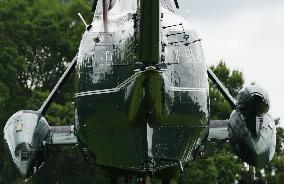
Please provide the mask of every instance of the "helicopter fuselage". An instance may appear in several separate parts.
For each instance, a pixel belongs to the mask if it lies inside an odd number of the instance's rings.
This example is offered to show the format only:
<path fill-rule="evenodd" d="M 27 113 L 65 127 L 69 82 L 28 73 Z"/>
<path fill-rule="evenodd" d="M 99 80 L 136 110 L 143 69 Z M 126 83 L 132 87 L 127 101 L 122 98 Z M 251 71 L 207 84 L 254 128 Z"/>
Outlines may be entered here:
<path fill-rule="evenodd" d="M 104 31 L 103 20 L 100 14 L 96 15 L 92 24 L 92 28 L 83 35 L 79 51 L 76 72 L 76 120 L 75 125 L 85 158 L 94 164 L 138 172 L 153 172 L 178 165 L 192 160 L 208 134 L 209 110 L 209 88 L 205 62 L 200 40 L 185 19 L 164 8 L 160 8 L 161 20 L 158 28 L 160 40 L 156 40 L 155 32 L 147 31 L 147 29 L 158 29 L 147 25 L 140 14 L 135 11 L 116 13 L 109 12 L 108 32 Z M 146 43 L 157 41 L 158 48 L 145 48 Z M 158 49 L 158 53 L 152 52 Z"/>

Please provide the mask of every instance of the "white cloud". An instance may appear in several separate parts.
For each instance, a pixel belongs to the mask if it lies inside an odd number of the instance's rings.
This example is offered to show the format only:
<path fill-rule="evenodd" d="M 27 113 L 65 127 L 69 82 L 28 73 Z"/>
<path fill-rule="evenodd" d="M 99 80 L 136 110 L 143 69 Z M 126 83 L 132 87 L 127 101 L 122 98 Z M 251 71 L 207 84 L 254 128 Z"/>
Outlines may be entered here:
<path fill-rule="evenodd" d="M 206 19 L 201 19 L 197 17 L 188 17 L 190 22 L 203 40 L 203 45 L 208 65 L 209 64 L 216 63 L 223 58 L 230 67 L 239 69 L 244 72 L 246 83 L 256 82 L 263 86 L 270 93 L 272 110 L 274 117 L 282 117 L 282 125 L 284 125 L 284 109 L 282 106 L 284 103 L 283 91 L 284 91 L 284 30 L 284 3 L 277 1 L 272 1 L 275 2 L 264 6 L 250 6 L 244 9 L 240 9 L 225 17 L 216 19 L 212 18 Z"/>

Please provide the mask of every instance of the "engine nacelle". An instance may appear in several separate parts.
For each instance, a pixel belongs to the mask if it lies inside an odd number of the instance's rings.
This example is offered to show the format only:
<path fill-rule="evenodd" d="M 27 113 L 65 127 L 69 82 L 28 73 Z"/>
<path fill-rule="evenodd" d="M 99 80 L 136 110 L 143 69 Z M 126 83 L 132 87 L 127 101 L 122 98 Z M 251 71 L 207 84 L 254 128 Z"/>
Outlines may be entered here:
<path fill-rule="evenodd" d="M 240 91 L 237 96 L 237 109 L 241 112 L 246 116 L 254 116 L 259 115 L 259 116 L 263 115 L 267 113 L 270 107 L 270 102 L 268 94 L 262 87 L 256 84 L 253 84 L 246 87 L 241 90 Z"/>
<path fill-rule="evenodd" d="M 268 113 L 269 107 L 269 99 L 268 95 L 265 90 L 258 85 L 251 85 L 244 88 L 238 93 L 237 102 L 237 110 L 233 111 L 231 115 L 228 128 L 229 130 L 230 143 L 233 150 L 240 159 L 249 164 L 258 167 L 263 167 L 267 163 L 272 160 L 275 152 L 276 142 L 276 128 L 274 120 L 270 113 Z"/>
<path fill-rule="evenodd" d="M 266 114 L 261 117 L 256 117 L 248 119 L 244 117 L 241 113 L 237 111 L 233 111 L 233 112 L 230 118 L 229 129 L 230 144 L 233 150 L 240 159 L 245 162 L 251 165 L 258 167 L 262 167 L 270 161 L 271 161 L 273 157 L 275 152 L 276 142 L 276 129 L 274 120 L 270 114 Z M 248 124 L 254 124 L 256 127 L 256 133 L 254 133 L 247 125 Z"/>
<path fill-rule="evenodd" d="M 23 177 L 28 177 L 34 173 L 34 169 L 39 167 L 43 163 L 43 159 L 41 158 L 43 154 L 41 154 L 43 141 L 45 141 L 49 135 L 50 129 L 48 124 L 44 117 L 36 112 L 32 111 L 19 111 L 11 116 L 7 122 L 4 129 L 4 138 L 11 154 L 13 161 Z"/>

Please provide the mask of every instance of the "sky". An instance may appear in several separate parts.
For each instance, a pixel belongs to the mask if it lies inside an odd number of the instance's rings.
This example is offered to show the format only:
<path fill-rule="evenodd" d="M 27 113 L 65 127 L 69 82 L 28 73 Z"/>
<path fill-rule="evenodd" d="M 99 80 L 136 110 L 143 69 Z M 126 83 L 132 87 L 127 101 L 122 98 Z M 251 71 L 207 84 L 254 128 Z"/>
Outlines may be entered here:
<path fill-rule="evenodd" d="M 259 84 L 268 91 L 271 102 L 271 112 L 275 118 L 282 118 L 281 125 L 284 126 L 284 94 L 284 0 L 237 0 L 178 0 L 181 8 L 179 13 L 186 17 L 198 34 L 201 39 L 204 50 L 207 63 L 209 65 L 218 63 L 222 59 L 232 69 L 237 69 L 243 72 L 245 80 L 245 84 L 249 84 L 255 82 Z"/>

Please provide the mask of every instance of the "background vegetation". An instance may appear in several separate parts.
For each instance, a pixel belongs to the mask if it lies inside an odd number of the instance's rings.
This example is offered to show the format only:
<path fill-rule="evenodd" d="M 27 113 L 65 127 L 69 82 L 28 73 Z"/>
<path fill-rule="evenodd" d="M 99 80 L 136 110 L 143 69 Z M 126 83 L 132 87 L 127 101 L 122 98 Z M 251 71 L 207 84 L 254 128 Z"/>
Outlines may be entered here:
<path fill-rule="evenodd" d="M 68 62 L 72 60 L 78 49 L 79 43 L 85 28 L 77 16 L 77 12 L 81 12 L 90 23 L 92 17 L 89 0 L 0 0 L 0 131 L 0 183 L 15 184 L 24 182 L 18 176 L 8 159 L 3 146 L 3 128 L 8 118 L 17 111 L 23 109 L 38 109 L 63 72 Z M 250 183 L 250 174 L 242 162 L 232 154 L 228 145 L 221 142 L 209 142 L 205 148 L 206 153 L 204 157 L 189 164 L 185 173 L 175 182 L 181 184 L 213 184 L 218 183 L 222 184 L 239 183 L 243 184 Z M 33 179 L 32 183 L 49 184 L 67 184 L 89 183 L 104 184 L 110 182 L 105 178 L 103 169 L 87 166 L 76 149 L 61 147 L 51 150 L 50 160 Z M 50 108 L 46 117 L 51 125 L 66 125 L 73 122 L 73 106 L 72 102 L 74 93 L 73 86 L 74 82 L 71 77 L 54 104 Z M 277 152 L 272 162 L 265 168 L 256 172 L 260 183 L 279 184 L 284 182 L 284 154 L 283 150 L 284 136 L 284 130 L 278 126 L 277 141 Z M 212 68 L 235 97 L 244 82 L 243 76 L 241 72 L 229 69 L 223 61 Z M 231 110 L 229 105 L 216 89 L 210 86 L 212 119 L 224 119 L 229 117 Z"/>

